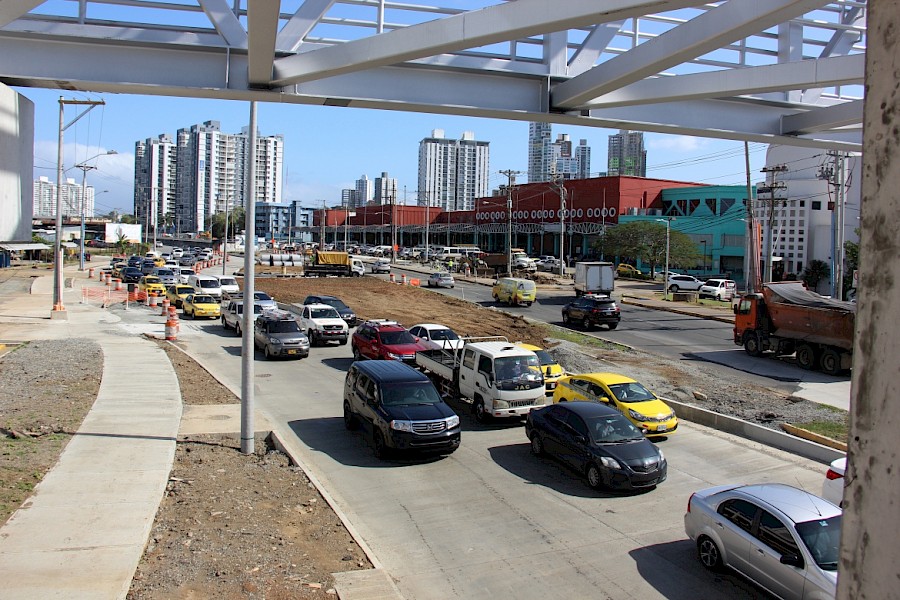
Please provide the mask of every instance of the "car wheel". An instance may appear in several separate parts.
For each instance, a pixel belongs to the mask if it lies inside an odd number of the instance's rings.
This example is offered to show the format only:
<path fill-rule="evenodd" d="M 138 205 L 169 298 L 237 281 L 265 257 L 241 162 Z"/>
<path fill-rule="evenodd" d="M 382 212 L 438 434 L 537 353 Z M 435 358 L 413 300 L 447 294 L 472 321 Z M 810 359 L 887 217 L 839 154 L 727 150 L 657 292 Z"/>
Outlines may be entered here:
<path fill-rule="evenodd" d="M 267 344 L 264 348 L 264 355 L 267 360 L 272 360 L 273 356 L 268 345 Z"/>
<path fill-rule="evenodd" d="M 562 314 L 562 322 L 567 325 L 570 324 L 570 318 L 568 313 L 564 312 Z"/>
<path fill-rule="evenodd" d="M 351 410 L 348 402 L 345 401 L 343 407 L 343 417 L 345 428 L 348 430 L 353 430 L 357 428 L 356 419 Z"/>
<path fill-rule="evenodd" d="M 307 335 L 309 339 L 311 348 L 312 347 L 317 345 L 317 341 L 313 334 L 313 329 L 312 331 L 311 329 L 307 331 Z"/>
<path fill-rule="evenodd" d="M 591 328 L 591 324 L 590 320 L 586 317 L 582 320 L 582 325 L 583 329 L 588 330 Z"/>
<path fill-rule="evenodd" d="M 533 455 L 538 456 L 542 456 L 544 453 L 544 445 L 542 440 L 539 434 L 535 432 L 532 434 L 531 441 L 531 451 Z"/>
<path fill-rule="evenodd" d="M 375 457 L 379 459 L 386 459 L 388 451 L 382 432 L 376 427 L 373 434 L 373 448 Z"/>
<path fill-rule="evenodd" d="M 608 325 L 609 331 L 614 330 L 617 328 L 618 324 L 619 323 L 609 323 Z"/>
<path fill-rule="evenodd" d="M 353 346 L 352 352 L 354 360 L 362 360 L 362 357 L 360 352 L 358 348 L 354 347 Z"/>
<path fill-rule="evenodd" d="M 603 485 L 602 473 L 597 465 L 592 463 L 588 467 L 586 473 L 587 483 L 594 489 L 600 489 Z"/>
<path fill-rule="evenodd" d="M 679 289 L 680 288 L 676 285 L 671 285 L 669 288 L 669 292 L 672 293 L 678 293 Z"/>
<path fill-rule="evenodd" d="M 238 321 L 235 325 L 235 333 L 237 336 L 241 336 L 242 334 L 241 326 L 240 325 L 240 321 Z"/>
<path fill-rule="evenodd" d="M 701 536 L 698 540 L 697 544 L 698 554 L 698 558 L 705 568 L 712 571 L 719 571 L 722 567 L 722 562 L 721 553 L 715 542 L 710 538 L 706 536 Z"/>
<path fill-rule="evenodd" d="M 473 410 L 477 421 L 483 424 L 487 422 L 490 416 L 487 412 L 485 408 L 484 401 L 479 398 L 474 401 Z"/>
<path fill-rule="evenodd" d="M 754 357 L 759 357 L 762 353 L 760 341 L 758 335 L 754 332 L 752 332 L 747 334 L 744 340 L 744 349 L 747 354 Z"/>
<path fill-rule="evenodd" d="M 339 345 L 346 345 L 348 340 L 346 338 L 344 339 L 339 340 Z"/>
<path fill-rule="evenodd" d="M 228 325 L 223 315 L 221 318 L 220 317 L 222 327 L 227 330 L 228 329 L 229 329 Z"/>

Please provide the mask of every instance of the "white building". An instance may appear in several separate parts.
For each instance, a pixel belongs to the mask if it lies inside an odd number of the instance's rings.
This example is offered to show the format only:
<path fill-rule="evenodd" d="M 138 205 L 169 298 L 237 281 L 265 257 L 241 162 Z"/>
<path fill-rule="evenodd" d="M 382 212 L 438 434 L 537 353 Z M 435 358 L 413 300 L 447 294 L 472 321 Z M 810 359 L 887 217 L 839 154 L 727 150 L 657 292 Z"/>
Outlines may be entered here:
<path fill-rule="evenodd" d="M 419 204 L 437 207 L 450 211 L 474 209 L 476 198 L 483 197 L 489 194 L 489 142 L 475 140 L 473 132 L 464 132 L 459 140 L 445 139 L 443 129 L 434 129 L 431 136 L 420 141 L 419 152 L 418 181 Z"/>
<path fill-rule="evenodd" d="M 773 260 L 783 262 L 783 273 L 799 274 L 814 260 L 821 260 L 828 264 L 832 272 L 841 264 L 841 255 L 835 253 L 839 215 L 836 207 L 839 177 L 834 154 L 823 150 L 771 145 L 767 153 L 765 187 L 773 192 L 758 191 L 754 209 L 754 217 L 761 226 L 762 258 L 765 262 L 770 216 L 774 210 L 771 245 Z M 843 240 L 858 243 L 860 207 L 861 158 L 857 154 L 844 158 L 845 196 L 843 222 Z M 832 294 L 831 282 L 821 282 L 817 292 L 827 295 Z M 784 166 L 784 171 L 772 170 Z"/>
<path fill-rule="evenodd" d="M 164 227 L 170 224 L 178 224 L 175 218 L 176 170 L 176 146 L 170 135 L 160 134 L 158 138 L 135 142 L 134 189 L 134 207 L 136 220 L 144 226 L 146 231 L 152 231 L 153 223 Z"/>
<path fill-rule="evenodd" d="M 591 149 L 586 139 L 581 139 L 578 146 L 573 146 L 572 141 L 569 134 L 558 134 L 556 141 L 552 141 L 551 125 L 547 123 L 529 123 L 528 165 L 528 179 L 529 183 L 549 181 L 560 178 L 565 179 L 585 179 L 590 177 L 591 155 Z"/>
<path fill-rule="evenodd" d="M 354 204 L 348 208 L 353 208 L 363 206 L 374 199 L 375 183 L 367 177 L 364 173 L 355 183 L 355 204 Z"/>
<path fill-rule="evenodd" d="M 397 193 L 398 186 L 396 178 L 390 178 L 387 172 L 382 172 L 381 176 L 376 178 L 374 183 L 374 200 L 375 204 L 390 204 L 398 202 Z"/>
<path fill-rule="evenodd" d="M 84 216 L 91 219 L 94 215 L 95 189 L 91 186 L 84 187 L 73 178 L 67 178 L 62 187 L 62 213 L 64 217 L 80 218 L 82 214 L 82 192 L 84 188 Z M 33 217 L 52 218 L 56 216 L 57 200 L 57 186 L 55 181 L 51 181 L 49 177 L 42 176 L 33 183 Z"/>
<path fill-rule="evenodd" d="M 0 169 L 0 242 L 20 241 L 31 242 L 32 217 L 36 213 L 33 207 L 34 115 L 34 106 L 33 102 L 5 85 L 0 84 L 0 155 L 3 165 Z"/>

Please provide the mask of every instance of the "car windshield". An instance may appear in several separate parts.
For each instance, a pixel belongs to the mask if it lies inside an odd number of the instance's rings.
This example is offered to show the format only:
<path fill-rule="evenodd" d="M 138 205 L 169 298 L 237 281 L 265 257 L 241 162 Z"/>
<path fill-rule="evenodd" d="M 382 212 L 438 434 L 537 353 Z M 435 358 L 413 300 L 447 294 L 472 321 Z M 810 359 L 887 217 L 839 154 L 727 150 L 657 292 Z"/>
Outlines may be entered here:
<path fill-rule="evenodd" d="M 416 339 L 409 332 L 404 330 L 405 331 L 385 331 L 379 332 L 379 334 L 382 344 L 387 345 L 416 344 Z"/>
<path fill-rule="evenodd" d="M 330 307 L 326 308 L 315 308 L 310 310 L 311 318 L 315 319 L 326 318 L 340 318 L 339 315 L 335 309 Z"/>
<path fill-rule="evenodd" d="M 273 300 L 272 299 L 269 295 L 264 292 L 255 292 L 254 295 L 255 300 L 269 301 Z"/>
<path fill-rule="evenodd" d="M 198 279 L 197 284 L 200 288 L 216 288 L 220 287 L 217 280 Z"/>
<path fill-rule="evenodd" d="M 165 269 L 161 269 L 157 271 L 157 276 L 164 277 L 169 277 L 174 276 L 174 274 L 171 270 Z"/>
<path fill-rule="evenodd" d="M 842 516 L 838 515 L 827 519 L 796 523 L 796 530 L 818 566 L 822 569 L 828 571 L 837 571 L 840 541 L 840 535 Z"/>
<path fill-rule="evenodd" d="M 269 333 L 288 333 L 299 332 L 300 330 L 298 323 L 291 319 L 284 319 L 286 320 L 272 321 L 269 325 Z"/>
<path fill-rule="evenodd" d="M 438 341 L 453 340 L 457 340 L 460 338 L 456 333 L 449 329 L 433 329 L 429 331 L 430 339 Z"/>
<path fill-rule="evenodd" d="M 192 301 L 193 304 L 215 304 L 216 302 L 212 296 L 206 295 L 194 295 Z"/>
<path fill-rule="evenodd" d="M 177 286 L 174 288 L 176 295 L 188 295 L 193 292 L 193 288 L 189 286 Z"/>
<path fill-rule="evenodd" d="M 535 350 L 534 352 L 537 356 L 541 366 L 555 365 L 558 362 L 545 350 Z"/>
<path fill-rule="evenodd" d="M 337 298 L 326 298 L 328 297 L 320 299 L 322 303 L 329 305 L 339 310 L 349 308 L 344 302 Z"/>
<path fill-rule="evenodd" d="M 160 283 L 160 279 L 156 276 L 152 277 L 148 276 L 144 278 L 144 282 L 147 284 L 151 284 Z"/>
<path fill-rule="evenodd" d="M 610 384 L 609 387 L 613 394 L 619 401 L 628 403 L 655 400 L 655 396 L 641 384 L 636 382 L 629 382 L 631 383 Z"/>
<path fill-rule="evenodd" d="M 220 277 L 219 280 L 220 285 L 223 286 L 227 285 L 228 286 L 237 286 L 236 280 L 232 278 L 224 277 Z"/>
<path fill-rule="evenodd" d="M 543 385 L 543 379 L 538 360 L 535 355 L 523 356 L 503 357 L 495 359 L 495 369 L 497 382 L 534 383 Z"/>
<path fill-rule="evenodd" d="M 422 382 L 407 382 L 392 384 L 384 384 L 382 387 L 382 401 L 385 406 L 397 406 L 431 404 L 437 404 L 442 402 L 441 398 L 432 384 L 426 380 Z"/>
<path fill-rule="evenodd" d="M 644 438 L 640 431 L 625 418 L 620 415 L 608 415 L 606 416 L 590 417 L 586 419 L 592 440 L 596 443 L 600 444 L 611 443 L 619 443 L 640 440 Z"/>

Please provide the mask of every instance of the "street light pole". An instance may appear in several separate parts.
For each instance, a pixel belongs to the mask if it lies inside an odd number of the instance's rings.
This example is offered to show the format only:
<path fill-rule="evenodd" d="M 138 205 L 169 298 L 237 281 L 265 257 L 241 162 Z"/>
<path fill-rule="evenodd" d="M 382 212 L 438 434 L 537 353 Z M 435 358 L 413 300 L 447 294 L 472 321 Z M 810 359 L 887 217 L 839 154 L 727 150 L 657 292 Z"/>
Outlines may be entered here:
<path fill-rule="evenodd" d="M 74 166 L 83 171 L 82 190 L 80 208 L 80 250 L 79 271 L 84 271 L 85 267 L 84 263 L 85 245 L 85 213 L 86 191 L 86 175 L 87 171 L 98 168 L 94 166 L 85 163 L 101 156 L 117 154 L 117 150 L 110 150 L 105 153 L 98 154 Z"/>
<path fill-rule="evenodd" d="M 667 295 L 668 278 L 670 255 L 670 226 L 671 220 L 675 217 L 668 217 L 665 219 L 655 219 L 660 222 L 666 221 L 666 250 L 665 269 L 663 289 L 663 298 L 665 299 Z"/>

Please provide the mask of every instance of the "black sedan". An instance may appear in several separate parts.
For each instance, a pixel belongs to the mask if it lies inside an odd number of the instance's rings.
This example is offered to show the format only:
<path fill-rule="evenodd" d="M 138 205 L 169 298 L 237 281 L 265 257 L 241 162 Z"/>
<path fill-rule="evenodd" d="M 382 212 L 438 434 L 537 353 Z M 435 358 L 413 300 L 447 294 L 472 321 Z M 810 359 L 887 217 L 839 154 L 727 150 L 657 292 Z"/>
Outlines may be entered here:
<path fill-rule="evenodd" d="M 620 321 L 620 310 L 616 303 L 610 296 L 586 295 L 566 305 L 562 310 L 562 319 L 565 324 L 578 323 L 586 330 L 594 326 L 605 325 L 611 330 L 616 329 Z"/>
<path fill-rule="evenodd" d="M 143 275 L 141 269 L 134 267 L 126 267 L 120 270 L 120 274 L 123 282 L 126 283 L 138 283 Z"/>
<path fill-rule="evenodd" d="M 565 402 L 530 411 L 527 417 L 525 428 L 534 455 L 550 455 L 586 477 L 588 484 L 595 489 L 606 488 L 624 490 L 652 488 L 667 478 L 667 464 L 662 451 L 642 435 L 630 421 L 615 409 L 593 402 Z"/>
<path fill-rule="evenodd" d="M 343 320 L 347 323 L 348 327 L 353 327 L 358 323 L 358 319 L 354 311 L 340 299 L 336 297 L 327 295 L 311 295 L 304 298 L 303 305 L 314 304 L 325 304 L 331 306 L 336 309 Z"/>

